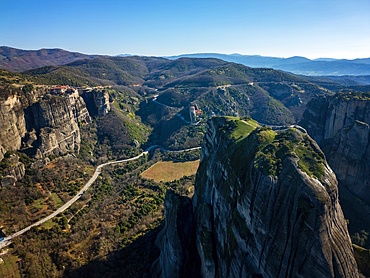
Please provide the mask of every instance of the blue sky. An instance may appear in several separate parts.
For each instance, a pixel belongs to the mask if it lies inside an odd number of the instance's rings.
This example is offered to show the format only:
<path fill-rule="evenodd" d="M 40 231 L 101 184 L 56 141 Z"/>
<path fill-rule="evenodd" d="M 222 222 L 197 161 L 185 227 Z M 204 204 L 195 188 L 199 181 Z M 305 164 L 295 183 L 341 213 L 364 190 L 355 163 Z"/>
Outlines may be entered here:
<path fill-rule="evenodd" d="M 310 58 L 330 57 L 348 59 L 370 57 L 370 0 L 290 0 L 172 0 L 98 0 L 42 0 L 0 0 L 0 44 L 23 49 L 58 48 L 90 54 L 104 54 L 113 55 L 126 53 L 131 54 L 160 56 L 177 54 L 213 52 L 230 54 L 234 53 L 282 57 L 303 56 Z"/>

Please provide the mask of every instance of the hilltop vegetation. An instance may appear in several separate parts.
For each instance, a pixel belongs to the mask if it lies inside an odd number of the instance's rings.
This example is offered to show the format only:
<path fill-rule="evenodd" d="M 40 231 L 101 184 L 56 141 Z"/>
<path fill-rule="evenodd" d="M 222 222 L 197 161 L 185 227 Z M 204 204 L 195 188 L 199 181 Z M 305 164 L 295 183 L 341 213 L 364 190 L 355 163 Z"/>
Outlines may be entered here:
<path fill-rule="evenodd" d="M 171 59 L 177 59 L 182 57 L 201 58 L 216 58 L 231 62 L 239 63 L 251 67 L 265 67 L 287 71 L 297 74 L 302 74 L 311 76 L 334 75 L 340 76 L 345 75 L 366 75 L 370 74 L 369 67 L 369 58 L 349 60 L 343 59 L 316 59 L 312 60 L 304 57 L 297 56 L 286 58 L 270 57 L 255 55 L 226 54 L 212 53 L 201 53 L 197 54 L 187 54 L 169 57 Z"/>
<path fill-rule="evenodd" d="M 215 58 L 230 62 L 237 63 L 250 67 L 260 68 L 261 67 L 270 68 L 287 71 L 297 74 L 303 74 L 311 76 L 334 75 L 341 76 L 345 75 L 350 76 L 369 75 L 369 58 L 351 60 L 339 59 L 320 59 L 312 60 L 302 57 L 297 56 L 288 58 L 268 57 L 256 55 L 249 55 L 231 54 L 231 55 L 216 53 L 198 53 L 196 54 L 186 54 L 168 57 L 169 59 L 173 60 L 181 58 L 202 58 L 202 60 L 211 59 Z M 55 66 L 64 65 L 76 61 L 86 59 L 92 59 L 98 57 L 107 57 L 102 55 L 89 55 L 57 49 L 24 50 L 4 46 L 0 46 L 0 67 L 12 71 L 22 71 L 47 66 Z"/>
<path fill-rule="evenodd" d="M 225 117 L 226 122 L 221 130 L 225 133 L 225 135 L 235 142 L 230 153 L 237 156 L 242 152 L 250 153 L 254 158 L 254 166 L 266 175 L 277 176 L 281 173 L 283 161 L 289 157 L 297 157 L 299 168 L 310 176 L 318 178 L 320 180 L 324 174 L 326 164 L 324 155 L 315 142 L 305 134 L 293 127 L 283 129 L 274 130 L 268 127 L 264 127 L 254 120 L 248 117 L 243 120 L 232 117 Z M 240 145 L 248 149 L 243 151 L 239 150 Z M 245 144 L 246 140 L 250 144 Z"/>
<path fill-rule="evenodd" d="M 0 68 L 8 70 L 14 72 L 19 72 L 27 70 L 41 67 L 46 66 L 56 66 L 66 64 L 81 59 L 93 58 L 97 55 L 87 55 L 75 52 L 71 52 L 60 49 L 51 49 L 29 50 L 16 49 L 11 47 L 1 46 L 0 49 Z"/>
<path fill-rule="evenodd" d="M 188 108 L 191 103 L 198 103 L 206 116 L 219 115 L 251 116 L 261 122 L 272 124 L 279 124 L 292 123 L 300 119 L 306 103 L 314 96 L 326 94 L 330 92 L 301 77 L 283 72 L 270 69 L 250 68 L 245 66 L 216 59 L 196 59 L 184 58 L 176 60 L 169 60 L 162 58 L 133 56 L 129 57 L 101 57 L 80 60 L 61 66 L 49 66 L 30 70 L 18 75 L 18 79 L 26 79 L 35 84 L 86 86 L 109 86 L 123 90 L 137 93 L 146 99 L 153 95 L 159 95 L 158 101 L 164 104 L 177 109 L 170 113 L 164 112 L 166 120 L 170 120 L 176 114 L 180 113 L 184 118 L 188 118 Z M 143 102 L 141 106 L 143 111 L 138 114 L 143 116 L 143 121 L 149 124 L 156 129 L 148 118 L 156 118 L 154 113 L 167 108 L 148 105 Z M 10 72 L 7 78 L 13 80 Z"/>
<path fill-rule="evenodd" d="M 217 115 L 238 114 L 239 116 L 250 115 L 262 122 L 291 122 L 300 117 L 305 103 L 314 96 L 328 93 L 328 90 L 319 87 L 301 77 L 270 69 L 254 69 L 238 64 L 230 63 L 215 59 L 193 59 L 185 58 L 173 61 L 161 58 L 137 57 L 101 57 L 93 59 L 77 61 L 61 67 L 45 67 L 26 72 L 35 83 L 50 84 L 65 84 L 79 86 L 90 86 L 99 85 L 122 86 L 135 91 L 144 96 L 159 94 L 158 100 L 167 105 L 178 108 L 186 108 L 192 101 L 200 101 L 206 112 L 213 112 Z M 253 110 L 253 106 L 258 107 L 270 107 L 272 115 L 265 116 L 257 109 Z M 292 114 L 285 119 L 281 114 L 289 114 L 289 110 Z"/>

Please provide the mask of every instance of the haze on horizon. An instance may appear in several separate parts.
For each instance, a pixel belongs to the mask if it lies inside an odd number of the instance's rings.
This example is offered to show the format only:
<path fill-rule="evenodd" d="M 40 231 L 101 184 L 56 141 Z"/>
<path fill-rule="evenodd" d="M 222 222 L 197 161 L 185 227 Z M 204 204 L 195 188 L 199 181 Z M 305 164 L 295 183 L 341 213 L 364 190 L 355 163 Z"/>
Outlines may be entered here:
<path fill-rule="evenodd" d="M 1 0 L 0 5 L 0 45 L 23 49 L 59 48 L 89 54 L 105 54 L 109 55 L 130 54 L 149 56 L 166 56 L 193 53 L 213 53 L 273 56 L 282 57 L 303 56 L 309 58 L 342 58 L 349 59 L 370 57 L 370 0 L 332 0 L 320 1 L 304 0 L 296 1 L 254 0 L 250 1 L 238 0 L 229 1 L 223 0 L 183 0 L 175 1 L 153 0 L 122 1 L 76 0 L 55 1 L 43 0 L 28 1 L 24 0 L 14 1 Z"/>

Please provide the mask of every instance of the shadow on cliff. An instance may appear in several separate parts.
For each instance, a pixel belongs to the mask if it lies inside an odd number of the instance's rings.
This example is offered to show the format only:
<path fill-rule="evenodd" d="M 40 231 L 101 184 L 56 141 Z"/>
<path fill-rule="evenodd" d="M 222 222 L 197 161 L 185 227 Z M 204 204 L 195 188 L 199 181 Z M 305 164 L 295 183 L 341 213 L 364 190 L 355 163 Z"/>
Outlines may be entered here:
<path fill-rule="evenodd" d="M 348 190 L 343 184 L 339 183 L 339 197 L 341 205 L 345 217 L 348 221 L 349 219 L 348 228 L 351 236 L 356 233 L 360 233 L 361 229 L 367 232 L 370 232 L 370 225 L 369 221 L 370 217 L 370 205 L 366 203 L 359 198 Z M 370 249 L 370 241 L 368 240 L 363 247 Z"/>
<path fill-rule="evenodd" d="M 155 244 L 155 240 L 158 234 L 163 227 L 162 225 L 140 237 L 129 245 L 122 249 L 108 254 L 107 259 L 103 260 L 94 260 L 79 268 L 65 271 L 63 278 L 79 278 L 124 277 L 142 277 L 150 274 L 150 266 L 159 255 L 159 249 Z"/>

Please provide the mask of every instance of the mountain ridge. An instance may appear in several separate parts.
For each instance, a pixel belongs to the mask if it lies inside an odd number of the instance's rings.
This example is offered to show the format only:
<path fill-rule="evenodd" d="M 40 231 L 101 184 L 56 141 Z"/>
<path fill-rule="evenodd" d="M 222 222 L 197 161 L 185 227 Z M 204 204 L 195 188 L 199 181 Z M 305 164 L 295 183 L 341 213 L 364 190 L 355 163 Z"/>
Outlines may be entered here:
<path fill-rule="evenodd" d="M 221 59 L 226 61 L 240 63 L 247 66 L 254 67 L 270 67 L 276 69 L 287 71 L 298 74 L 317 76 L 328 75 L 370 75 L 370 68 L 369 64 L 370 58 L 359 58 L 351 60 L 345 59 L 326 58 L 312 59 L 312 60 L 305 57 L 296 56 L 285 58 L 273 57 L 257 55 L 227 54 L 211 53 L 196 53 L 194 54 L 184 54 L 173 56 L 168 56 L 169 59 L 177 59 L 183 57 L 203 58 L 212 57 Z"/>
<path fill-rule="evenodd" d="M 229 62 L 239 63 L 251 67 L 267 67 L 275 69 L 287 71 L 292 73 L 315 76 L 332 75 L 350 75 L 354 76 L 363 75 L 370 75 L 370 58 L 343 59 L 327 58 L 310 59 L 300 56 L 294 56 L 286 58 L 257 55 L 229 54 L 214 53 L 195 53 L 191 54 L 184 54 L 169 56 L 161 56 L 171 60 L 185 57 L 200 58 L 217 58 Z M 83 59 L 92 59 L 98 57 L 127 57 L 138 56 L 130 54 L 108 55 L 90 55 L 77 52 L 73 52 L 57 48 L 50 49 L 28 50 L 19 49 L 6 46 L 0 46 L 0 68 L 15 72 L 19 72 L 33 69 L 45 66 L 56 66 L 65 65 Z"/>
<path fill-rule="evenodd" d="M 6 46 L 0 46 L 0 68 L 8 70 L 14 72 L 19 72 L 45 66 L 57 66 L 67 64 L 77 60 L 84 59 L 90 59 L 103 55 L 90 55 L 84 54 L 77 52 L 72 52 L 62 49 L 58 48 L 48 49 L 45 48 L 37 50 L 26 50 L 14 48 Z"/>

